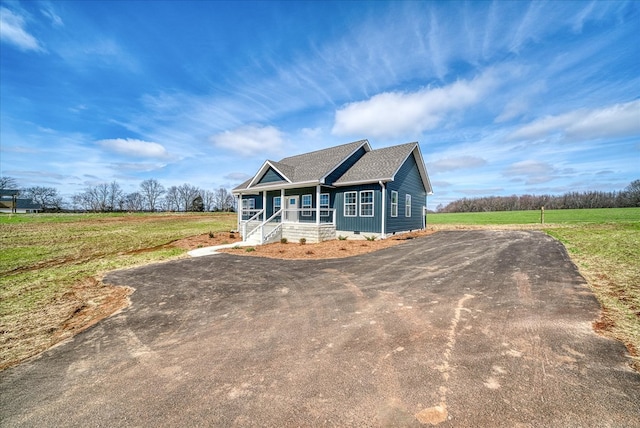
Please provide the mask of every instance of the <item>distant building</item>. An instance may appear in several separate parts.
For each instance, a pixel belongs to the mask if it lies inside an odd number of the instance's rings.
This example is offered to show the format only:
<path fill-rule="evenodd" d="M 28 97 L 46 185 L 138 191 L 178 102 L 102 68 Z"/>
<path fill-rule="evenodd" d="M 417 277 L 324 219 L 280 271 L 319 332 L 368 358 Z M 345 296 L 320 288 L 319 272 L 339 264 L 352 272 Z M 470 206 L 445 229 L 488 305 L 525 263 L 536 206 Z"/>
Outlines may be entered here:
<path fill-rule="evenodd" d="M 0 189 L 0 213 L 37 213 L 43 210 L 40 204 L 35 203 L 30 199 L 18 198 L 19 190 L 7 189 Z"/>

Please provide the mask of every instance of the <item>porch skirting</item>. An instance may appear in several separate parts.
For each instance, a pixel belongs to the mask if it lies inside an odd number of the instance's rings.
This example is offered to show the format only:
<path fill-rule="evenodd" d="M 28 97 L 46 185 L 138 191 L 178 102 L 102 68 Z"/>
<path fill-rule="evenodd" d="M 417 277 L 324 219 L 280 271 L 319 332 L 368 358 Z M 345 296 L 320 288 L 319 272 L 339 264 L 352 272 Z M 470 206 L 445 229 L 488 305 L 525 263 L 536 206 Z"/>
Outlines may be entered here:
<path fill-rule="evenodd" d="M 305 238 L 307 243 L 316 243 L 336 239 L 336 230 L 335 225 L 329 223 L 317 225 L 312 223 L 307 224 L 303 223 L 285 223 L 282 224 L 282 237 L 291 242 L 298 242 L 301 238 Z"/>

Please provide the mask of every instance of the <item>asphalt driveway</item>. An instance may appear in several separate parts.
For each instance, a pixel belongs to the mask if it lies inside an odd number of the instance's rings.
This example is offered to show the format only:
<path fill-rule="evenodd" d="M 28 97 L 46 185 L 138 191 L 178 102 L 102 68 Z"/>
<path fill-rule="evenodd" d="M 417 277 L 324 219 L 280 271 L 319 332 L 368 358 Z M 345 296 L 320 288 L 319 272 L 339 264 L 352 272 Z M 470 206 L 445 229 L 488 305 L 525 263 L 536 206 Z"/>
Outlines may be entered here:
<path fill-rule="evenodd" d="M 455 231 L 438 233 L 371 254 L 344 259 L 312 261 L 286 261 L 223 254 L 112 272 L 104 282 L 135 287 L 130 307 L 33 360 L 0 373 L 0 424 L 4 426 L 405 426 L 563 426 L 640 426 L 640 376 L 628 369 L 624 346 L 595 334 L 591 327 L 600 307 L 561 245 L 541 232 L 505 231 Z"/>

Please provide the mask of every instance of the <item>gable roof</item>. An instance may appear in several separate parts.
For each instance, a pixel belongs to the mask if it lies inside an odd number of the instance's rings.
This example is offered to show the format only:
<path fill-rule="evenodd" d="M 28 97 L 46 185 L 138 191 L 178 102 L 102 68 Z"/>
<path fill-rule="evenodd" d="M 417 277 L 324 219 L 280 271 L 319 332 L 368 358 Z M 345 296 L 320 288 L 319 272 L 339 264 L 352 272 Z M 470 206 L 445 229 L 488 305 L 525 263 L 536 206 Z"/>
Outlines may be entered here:
<path fill-rule="evenodd" d="M 371 150 L 368 140 L 360 140 L 354 142 L 325 149 L 284 158 L 279 161 L 275 161 L 267 160 L 253 177 L 232 190 L 236 191 L 254 188 L 260 188 L 268 186 L 274 186 L 273 182 L 261 184 L 258 183 L 271 167 L 291 184 L 314 183 L 318 184 L 352 155 L 362 147 L 366 152 Z"/>
<path fill-rule="evenodd" d="M 336 186 L 344 186 L 364 183 L 393 181 L 396 174 L 409 157 L 413 154 L 425 189 L 429 195 L 433 191 L 425 168 L 418 142 L 409 143 L 380 149 L 372 150 L 367 140 L 360 140 L 354 142 L 326 149 L 284 158 L 279 161 L 267 160 L 253 177 L 233 189 L 234 194 L 247 190 L 261 191 L 266 189 L 287 188 L 325 184 L 325 179 L 342 165 L 353 155 L 363 148 L 364 153 L 333 183 L 326 183 Z M 285 180 L 279 181 L 260 182 L 267 172 L 272 169 Z"/>
<path fill-rule="evenodd" d="M 367 153 L 363 156 L 344 174 L 339 179 L 334 182 L 334 186 L 342 186 L 381 181 L 384 182 L 394 180 L 396 174 L 409 157 L 414 154 L 417 166 L 425 189 L 428 194 L 432 194 L 432 188 L 426 170 L 418 142 L 413 142 L 374 150 Z"/>

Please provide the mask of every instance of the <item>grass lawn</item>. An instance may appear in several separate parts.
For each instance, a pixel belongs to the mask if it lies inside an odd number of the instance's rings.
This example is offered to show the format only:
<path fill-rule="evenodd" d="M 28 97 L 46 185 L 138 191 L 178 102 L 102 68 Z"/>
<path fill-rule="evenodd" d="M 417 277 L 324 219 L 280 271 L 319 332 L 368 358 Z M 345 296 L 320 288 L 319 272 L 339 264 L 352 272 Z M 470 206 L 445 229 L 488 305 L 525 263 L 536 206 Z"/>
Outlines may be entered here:
<path fill-rule="evenodd" d="M 71 322 L 77 323 L 80 329 L 91 323 L 92 317 L 96 319 L 117 308 L 109 305 L 121 305 L 129 291 L 123 288 L 105 287 L 96 278 L 110 270 L 184 256 L 185 250 L 166 245 L 173 241 L 191 236 L 234 229 L 236 225 L 236 215 L 219 213 L 157 214 L 66 214 L 0 215 L 0 369 L 41 351 L 74 332 Z"/>
<path fill-rule="evenodd" d="M 427 215 L 428 224 L 437 228 L 473 226 L 483 225 L 487 227 L 521 227 L 541 229 L 564 244 L 571 258 L 587 281 L 603 308 L 601 317 L 595 324 L 596 329 L 602 333 L 625 343 L 632 356 L 634 369 L 640 370 L 640 208 L 623 208 L 619 209 L 545 210 L 545 225 L 540 225 L 540 211 L 526 211 L 475 213 L 440 213 Z"/>
<path fill-rule="evenodd" d="M 523 211 L 482 212 L 474 213 L 436 213 L 427 215 L 427 222 L 431 225 L 444 225 L 448 224 L 467 225 L 530 225 L 541 224 L 541 212 L 537 210 Z M 585 209 L 563 210 L 545 210 L 544 215 L 545 224 L 557 225 L 562 224 L 591 224 L 640 222 L 640 208 L 617 208 L 615 209 Z"/>

